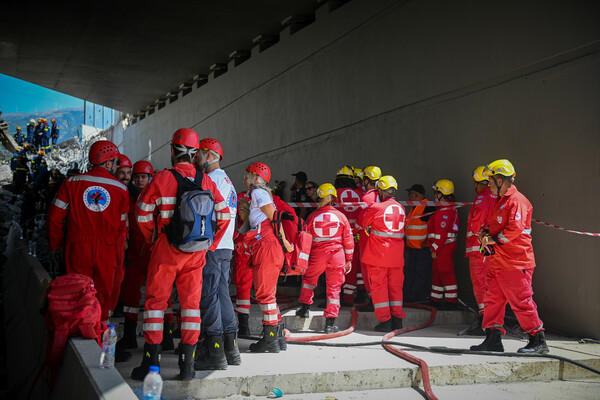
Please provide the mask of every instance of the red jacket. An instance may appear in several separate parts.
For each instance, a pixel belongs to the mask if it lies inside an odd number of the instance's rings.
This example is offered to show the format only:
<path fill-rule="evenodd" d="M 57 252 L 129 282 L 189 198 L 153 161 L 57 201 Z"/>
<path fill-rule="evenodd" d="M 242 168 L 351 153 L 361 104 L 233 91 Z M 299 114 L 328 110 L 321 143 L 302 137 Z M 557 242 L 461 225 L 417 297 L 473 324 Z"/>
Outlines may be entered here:
<path fill-rule="evenodd" d="M 366 203 L 367 207 L 375 203 L 380 202 L 377 189 L 369 189 L 362 197 L 361 202 Z M 359 238 L 361 241 L 367 239 L 368 235 L 364 228 L 357 222 L 357 225 L 359 225 Z M 359 211 L 358 221 L 362 221 L 365 212 L 367 208 L 364 208 Z"/>
<path fill-rule="evenodd" d="M 485 189 L 478 194 L 474 200 L 473 206 L 471 207 L 467 223 L 466 246 L 465 256 L 467 257 L 472 256 L 483 257 L 480 252 L 480 244 L 478 240 L 478 233 L 489 226 L 489 220 L 490 214 L 498 198 L 498 197 L 492 194 L 490 189 L 486 187 Z"/>
<path fill-rule="evenodd" d="M 351 206 L 347 206 L 342 203 L 359 203 L 363 195 L 363 191 L 359 189 L 345 188 L 337 188 L 337 202 L 342 204 L 342 205 L 339 209 L 347 218 L 352 228 L 353 234 L 358 233 L 359 229 L 357 225 L 357 221 L 361 208 L 359 205 Z"/>
<path fill-rule="evenodd" d="M 112 176 L 108 170 L 99 166 L 94 166 L 89 172 L 71 177 L 64 181 L 49 208 L 48 224 L 47 228 L 50 247 L 54 250 L 64 246 L 66 234 L 69 240 L 78 240 L 83 236 L 101 238 L 108 244 L 124 244 L 126 233 L 126 225 L 129 202 L 127 187 Z M 66 231 L 63 225 L 66 218 Z"/>
<path fill-rule="evenodd" d="M 535 261 L 532 243 L 531 231 L 532 207 L 531 203 L 517 189 L 513 184 L 494 206 L 490 216 L 489 234 L 497 244 L 493 246 L 496 254 L 491 257 L 489 264 L 489 269 L 502 270 L 531 269 L 535 267 Z"/>
<path fill-rule="evenodd" d="M 170 170 L 163 170 L 154 175 L 152 181 L 148 183 L 140 195 L 136 208 L 136 218 L 138 226 L 148 244 L 153 243 L 153 236 L 156 228 L 159 235 L 163 233 L 163 228 L 168 225 L 175 210 L 178 186 L 176 179 Z M 202 189 L 212 191 L 215 203 L 214 208 L 218 229 L 209 251 L 215 251 L 231 220 L 230 210 L 215 184 L 205 173 L 202 180 Z M 179 163 L 172 167 L 184 177 L 195 177 L 197 170 L 193 164 Z"/>
<path fill-rule="evenodd" d="M 307 231 L 313 236 L 311 252 L 324 252 L 343 248 L 345 253 L 345 260 L 351 262 L 354 250 L 354 241 L 351 227 L 347 219 L 342 213 L 331 206 L 324 206 L 311 213 L 306 223 Z"/>
<path fill-rule="evenodd" d="M 444 249 L 444 247 L 454 243 L 454 251 L 457 237 L 458 227 L 459 222 L 457 209 L 452 208 L 441 208 L 434 213 L 429 219 L 427 228 L 428 236 L 427 242 L 432 252 L 437 254 Z"/>
<path fill-rule="evenodd" d="M 359 224 L 366 229 L 370 227 L 364 254 L 361 255 L 361 262 L 371 265 L 386 267 L 404 267 L 404 236 L 405 212 L 404 207 L 397 202 L 392 198 L 388 198 L 382 202 L 372 204 L 362 215 Z"/>

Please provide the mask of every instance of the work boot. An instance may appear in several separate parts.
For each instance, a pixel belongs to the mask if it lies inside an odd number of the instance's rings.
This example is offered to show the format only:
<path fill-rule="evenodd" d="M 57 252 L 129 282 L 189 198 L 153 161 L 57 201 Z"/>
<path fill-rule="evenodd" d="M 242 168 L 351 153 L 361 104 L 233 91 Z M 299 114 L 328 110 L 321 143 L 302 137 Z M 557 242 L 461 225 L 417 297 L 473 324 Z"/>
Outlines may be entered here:
<path fill-rule="evenodd" d="M 529 342 L 525 347 L 518 349 L 517 353 L 530 354 L 545 354 L 549 353 L 549 349 L 546 343 L 544 331 L 540 331 L 533 335 L 529 335 Z"/>
<path fill-rule="evenodd" d="M 174 350 L 175 348 L 173 340 L 173 323 L 164 323 L 163 332 L 163 339 L 161 344 L 162 348 L 162 350 Z"/>
<path fill-rule="evenodd" d="M 178 378 L 183 381 L 187 381 L 193 379 L 195 375 L 194 368 L 194 363 L 196 343 L 192 345 L 179 343 L 179 354 L 178 365 L 180 369 L 180 373 Z"/>
<path fill-rule="evenodd" d="M 136 333 L 137 325 L 137 321 L 133 321 L 131 320 L 125 319 L 124 328 L 124 333 L 122 338 L 117 342 L 116 347 L 116 351 L 130 349 L 137 349 L 137 331 Z"/>
<path fill-rule="evenodd" d="M 295 313 L 295 315 L 301 318 L 309 318 L 310 314 L 309 310 L 310 306 L 310 305 L 302 303 L 300 303 L 300 307 L 298 307 Z"/>
<path fill-rule="evenodd" d="M 258 342 L 251 344 L 249 348 L 251 352 L 259 353 L 264 352 L 268 352 L 279 353 L 280 351 L 279 341 L 277 336 L 278 326 L 276 325 L 263 325 L 263 336 Z"/>
<path fill-rule="evenodd" d="M 334 333 L 339 331 L 338 325 L 337 327 L 335 324 L 335 322 L 336 318 L 326 318 L 325 328 L 324 330 L 325 334 L 329 334 Z"/>
<path fill-rule="evenodd" d="M 280 322 L 278 325 L 277 336 L 279 344 L 279 346 L 281 351 L 286 351 L 287 349 L 287 342 L 285 338 L 285 326 L 283 322 Z"/>
<path fill-rule="evenodd" d="M 251 333 L 249 327 L 249 315 L 247 314 L 238 314 L 238 337 L 243 338 L 249 338 L 251 337 Z"/>
<path fill-rule="evenodd" d="M 365 289 L 358 289 L 357 292 L 354 302 L 354 304 L 363 304 L 367 302 L 368 300 L 368 298 L 367 293 Z"/>
<path fill-rule="evenodd" d="M 374 311 L 374 307 L 371 299 L 369 299 L 367 303 L 360 306 L 356 307 L 356 310 L 360 312 L 372 312 Z"/>
<path fill-rule="evenodd" d="M 479 345 L 470 346 L 470 350 L 475 351 L 485 351 L 500 352 L 504 352 L 504 349 L 501 340 L 502 333 L 497 329 L 492 329 L 488 328 L 486 331 L 486 339 Z"/>
<path fill-rule="evenodd" d="M 386 321 L 382 321 L 377 324 L 374 328 L 375 331 L 380 332 L 389 332 L 393 331 L 392 326 L 392 320 L 390 317 L 390 319 Z"/>
<path fill-rule="evenodd" d="M 230 332 L 228 333 L 224 333 L 223 338 L 224 346 L 224 350 L 228 365 L 241 365 L 241 358 L 239 350 L 236 339 L 237 333 L 235 332 Z"/>
<path fill-rule="evenodd" d="M 145 342 L 144 348 L 144 352 L 142 362 L 140 366 L 133 369 L 131 374 L 131 378 L 135 380 L 143 381 L 145 377 L 149 371 L 149 366 L 160 366 L 160 361 L 161 345 L 152 345 Z"/>
<path fill-rule="evenodd" d="M 204 341 L 208 352 L 201 357 L 197 353 L 194 363 L 194 369 L 198 371 L 203 370 L 226 370 L 228 365 L 224 350 L 223 335 L 208 336 Z"/>
<path fill-rule="evenodd" d="M 403 328 L 403 322 L 402 318 L 396 317 L 397 316 L 393 316 L 391 317 L 392 325 L 392 330 L 398 330 Z"/>

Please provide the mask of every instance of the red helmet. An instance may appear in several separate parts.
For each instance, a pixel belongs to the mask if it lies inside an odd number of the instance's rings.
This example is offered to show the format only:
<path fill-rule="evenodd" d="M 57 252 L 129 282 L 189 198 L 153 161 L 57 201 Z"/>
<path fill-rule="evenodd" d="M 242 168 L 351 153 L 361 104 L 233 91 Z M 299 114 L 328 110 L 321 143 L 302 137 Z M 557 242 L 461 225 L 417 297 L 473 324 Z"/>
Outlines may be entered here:
<path fill-rule="evenodd" d="M 250 164 L 246 169 L 247 172 L 250 172 L 255 174 L 259 176 L 264 179 L 268 184 L 269 182 L 271 177 L 271 173 L 270 168 L 265 164 L 260 162 L 257 162 Z"/>
<path fill-rule="evenodd" d="M 101 164 L 104 162 L 118 157 L 119 153 L 117 146 L 113 143 L 109 141 L 105 140 L 101 140 L 94 143 L 92 145 L 89 152 L 89 162 L 94 165 Z"/>
<path fill-rule="evenodd" d="M 126 167 L 133 167 L 133 166 L 130 159 L 125 155 L 121 153 L 118 156 L 119 162 L 120 160 L 119 168 Z"/>
<path fill-rule="evenodd" d="M 44 150 L 39 150 L 37 153 L 38 156 L 44 156 L 45 154 Z"/>
<path fill-rule="evenodd" d="M 53 117 L 51 120 L 52 123 L 55 123 L 56 121 L 55 117 L 54 119 Z"/>
<path fill-rule="evenodd" d="M 138 161 L 133 165 L 133 169 L 132 174 L 147 174 L 152 175 L 153 173 L 153 167 L 151 163 L 147 161 L 143 160 L 139 160 L 141 161 Z"/>
<path fill-rule="evenodd" d="M 173 135 L 172 144 L 178 145 L 182 145 L 193 148 L 199 149 L 199 137 L 197 133 L 193 130 L 188 128 L 179 128 Z"/>
<path fill-rule="evenodd" d="M 201 150 L 211 150 L 215 152 L 220 155 L 220 160 L 222 160 L 223 156 L 223 150 L 221 144 L 215 139 L 210 138 L 206 138 L 201 140 L 199 145 Z"/>

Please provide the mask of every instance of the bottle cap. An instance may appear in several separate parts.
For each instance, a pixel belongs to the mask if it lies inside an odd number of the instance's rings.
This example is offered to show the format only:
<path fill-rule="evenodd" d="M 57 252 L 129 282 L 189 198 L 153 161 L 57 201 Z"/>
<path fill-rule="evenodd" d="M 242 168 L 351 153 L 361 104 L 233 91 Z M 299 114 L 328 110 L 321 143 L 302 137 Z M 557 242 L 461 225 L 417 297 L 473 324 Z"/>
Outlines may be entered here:
<path fill-rule="evenodd" d="M 150 366 L 149 371 L 153 372 L 157 372 L 157 374 L 160 370 L 160 367 L 158 366 Z"/>
<path fill-rule="evenodd" d="M 115 325 L 111 324 L 106 327 L 114 329 L 115 327 Z"/>

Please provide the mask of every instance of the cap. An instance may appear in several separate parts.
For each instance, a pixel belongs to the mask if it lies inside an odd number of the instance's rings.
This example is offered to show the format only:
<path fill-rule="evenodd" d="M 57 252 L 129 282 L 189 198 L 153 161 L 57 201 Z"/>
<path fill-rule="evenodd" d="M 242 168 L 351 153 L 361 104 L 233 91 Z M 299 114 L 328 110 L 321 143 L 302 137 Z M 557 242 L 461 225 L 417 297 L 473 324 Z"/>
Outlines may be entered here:
<path fill-rule="evenodd" d="M 301 171 L 291 175 L 294 176 L 299 180 L 305 183 L 307 182 L 307 176 L 305 172 Z"/>
<path fill-rule="evenodd" d="M 406 189 L 407 192 L 414 191 L 421 194 L 425 195 L 426 193 L 424 186 L 419 184 L 415 184 L 410 187 L 411 188 Z"/>

